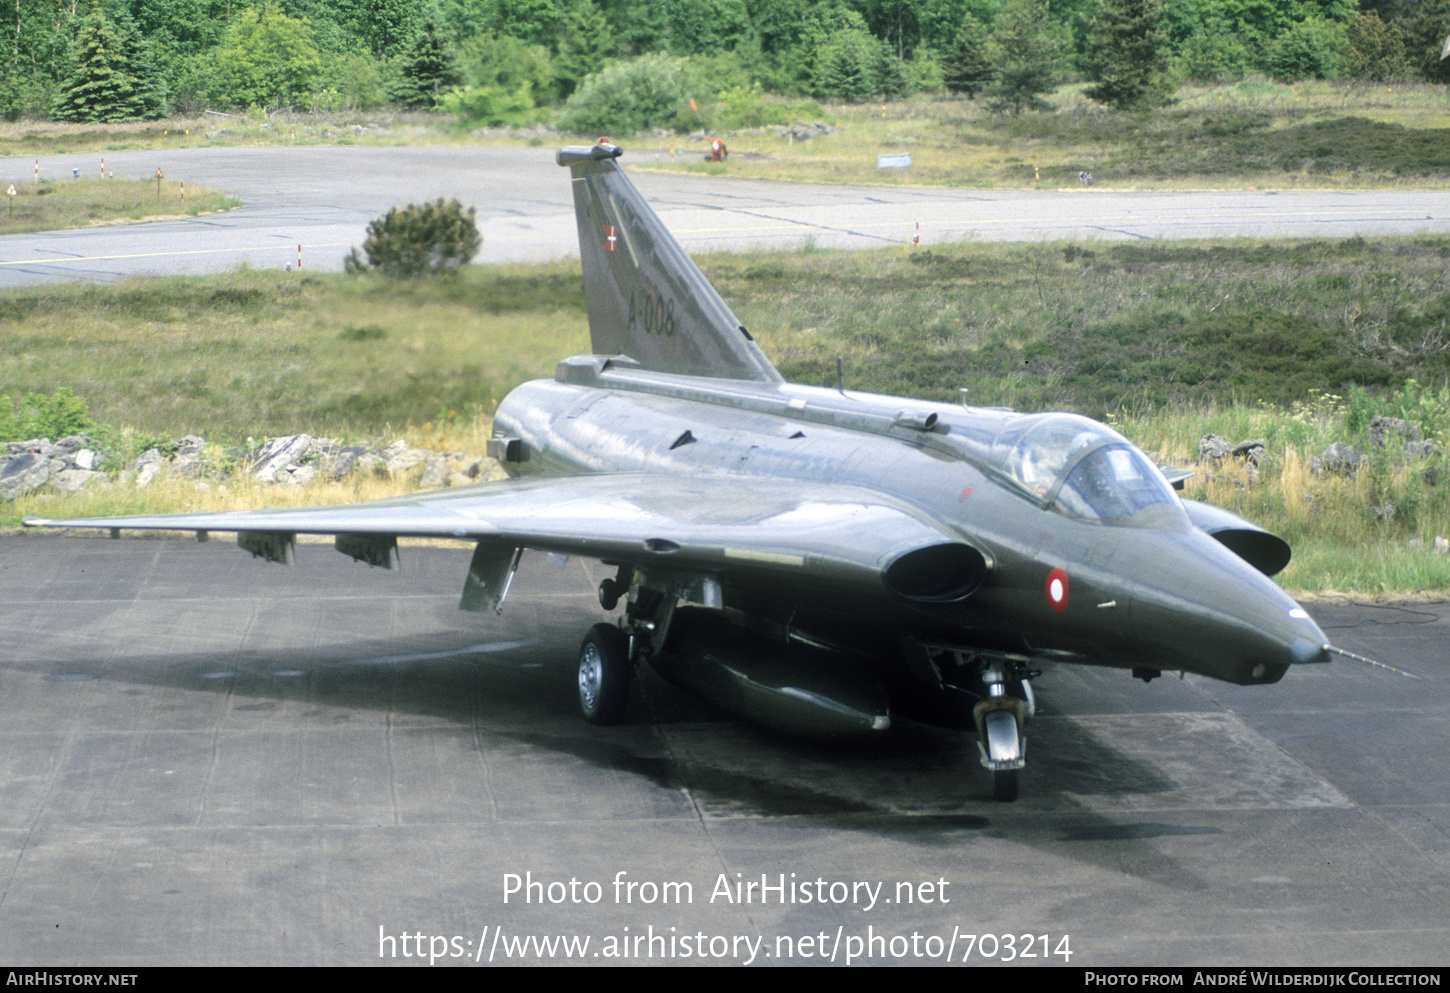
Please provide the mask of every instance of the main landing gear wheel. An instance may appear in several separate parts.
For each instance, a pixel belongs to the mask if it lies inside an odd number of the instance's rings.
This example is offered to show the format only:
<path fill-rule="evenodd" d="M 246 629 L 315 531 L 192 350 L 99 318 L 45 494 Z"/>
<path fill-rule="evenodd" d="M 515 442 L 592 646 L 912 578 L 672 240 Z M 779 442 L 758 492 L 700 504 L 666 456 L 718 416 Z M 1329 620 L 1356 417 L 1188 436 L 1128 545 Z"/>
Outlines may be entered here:
<path fill-rule="evenodd" d="M 998 770 L 993 772 L 993 795 L 996 800 L 1002 802 L 1014 802 L 1018 796 L 1018 769 L 1009 769 L 1007 770 Z"/>
<path fill-rule="evenodd" d="M 620 629 L 610 624 L 600 623 L 591 628 L 581 645 L 577 675 L 580 708 L 586 720 L 598 725 L 612 725 L 622 722 L 626 710 L 631 672 L 628 639 Z"/>

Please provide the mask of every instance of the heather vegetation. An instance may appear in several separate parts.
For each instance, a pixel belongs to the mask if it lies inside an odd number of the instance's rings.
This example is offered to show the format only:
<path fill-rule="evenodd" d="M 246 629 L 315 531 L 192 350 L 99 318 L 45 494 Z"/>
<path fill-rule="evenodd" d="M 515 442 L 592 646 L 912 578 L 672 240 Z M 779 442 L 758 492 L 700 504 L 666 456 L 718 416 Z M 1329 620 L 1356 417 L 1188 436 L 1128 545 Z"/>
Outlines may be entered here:
<path fill-rule="evenodd" d="M 1045 97 L 1064 84 L 1081 83 L 1092 100 L 1120 112 L 1165 105 L 1188 82 L 1230 83 L 1255 75 L 1283 82 L 1324 79 L 1377 83 L 1446 82 L 1450 68 L 1438 57 L 1450 17 L 1450 0 L 1268 0 L 1255 4 L 1213 4 L 1176 0 L 680 0 L 649 5 L 610 0 L 193 0 L 177 3 L 152 0 L 18 0 L 0 19 L 0 117 L 100 123 L 247 111 L 366 111 L 386 106 L 435 112 L 466 125 L 523 124 L 561 117 L 582 130 L 624 135 L 640 129 L 717 127 L 719 107 L 733 102 L 737 119 L 742 92 L 850 104 L 946 93 L 982 99 L 992 111 L 1015 116 L 1049 107 Z"/>

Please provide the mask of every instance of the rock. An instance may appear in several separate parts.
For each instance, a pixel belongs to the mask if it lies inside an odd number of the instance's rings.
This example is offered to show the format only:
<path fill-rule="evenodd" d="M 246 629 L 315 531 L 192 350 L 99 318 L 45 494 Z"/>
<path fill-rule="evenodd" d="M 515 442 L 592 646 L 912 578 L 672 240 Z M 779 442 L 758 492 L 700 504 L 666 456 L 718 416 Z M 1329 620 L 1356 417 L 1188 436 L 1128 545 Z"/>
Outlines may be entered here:
<path fill-rule="evenodd" d="M 434 454 L 428 450 L 411 448 L 404 441 L 398 440 L 386 447 L 381 454 L 386 468 L 389 473 L 395 475 L 405 472 L 421 464 Z"/>
<path fill-rule="evenodd" d="M 81 468 L 68 468 L 52 474 L 48 483 L 53 487 L 67 493 L 74 493 L 87 486 L 97 483 L 106 479 L 106 474 Z"/>
<path fill-rule="evenodd" d="M 1445 555 L 1450 554 L 1450 540 L 1442 536 L 1437 535 L 1434 539 L 1432 550 L 1434 554 Z"/>
<path fill-rule="evenodd" d="M 305 434 L 268 439 L 258 456 L 254 473 L 258 479 L 268 482 L 275 481 L 279 472 L 291 465 L 301 461 L 311 446 L 313 440 L 312 436 Z"/>
<path fill-rule="evenodd" d="M 276 481 L 289 485 L 300 486 L 311 482 L 318 474 L 317 466 L 308 464 L 291 466 L 285 471 L 278 473 Z"/>
<path fill-rule="evenodd" d="M 437 454 L 428 459 L 422 476 L 419 485 L 421 489 L 429 490 L 441 488 L 446 484 L 448 469 L 447 457 L 441 454 Z"/>
<path fill-rule="evenodd" d="M 1227 439 L 1215 434 L 1208 434 L 1201 439 L 1199 445 L 1199 462 L 1220 462 L 1232 452 L 1232 447 Z"/>
<path fill-rule="evenodd" d="M 1240 442 L 1232 447 L 1231 456 L 1244 459 L 1255 466 L 1259 465 L 1265 452 L 1266 444 L 1265 439 L 1254 439 Z"/>
<path fill-rule="evenodd" d="M 1310 470 L 1315 473 L 1328 472 L 1353 476 L 1365 460 L 1365 456 L 1355 448 L 1341 442 L 1334 442 L 1328 446 L 1317 456 L 1311 457 L 1309 461 Z"/>
<path fill-rule="evenodd" d="M 158 449 L 153 448 L 145 451 L 133 461 L 127 472 L 133 474 L 134 485 L 144 488 L 151 483 L 159 472 L 162 464 L 162 455 Z"/>
<path fill-rule="evenodd" d="M 1440 453 L 1439 446 L 1432 440 L 1416 440 L 1405 443 L 1402 450 L 1406 460 L 1411 462 L 1427 460 Z"/>
<path fill-rule="evenodd" d="M 341 479 L 356 469 L 363 467 L 361 460 L 368 455 L 367 450 L 360 446 L 346 446 L 330 450 L 322 459 L 322 469 L 327 478 L 334 481 Z M 376 460 L 376 455 L 370 457 Z"/>
<path fill-rule="evenodd" d="M 51 460 L 38 452 L 26 451 L 18 454 L 7 456 L 0 460 L 0 499 L 12 500 L 29 493 L 46 484 L 50 477 L 52 469 Z"/>
<path fill-rule="evenodd" d="M 254 450 L 231 450 L 225 455 L 249 465 L 258 479 L 285 485 L 303 485 L 320 477 L 334 481 L 357 471 L 379 472 L 385 469 L 391 475 L 407 473 L 423 465 L 421 487 L 432 489 L 506 476 L 494 460 L 414 448 L 400 439 L 377 451 L 360 445 L 341 446 L 334 440 L 300 434 L 267 439 Z M 96 469 L 106 459 L 89 436 L 78 434 L 53 443 L 44 438 L 2 443 L 0 453 L 0 500 L 13 499 L 47 484 L 62 492 L 74 492 L 108 477 Z M 200 478 L 207 472 L 206 440 L 190 434 L 177 441 L 169 458 L 160 448 L 149 449 L 126 466 L 126 473 L 136 487 L 149 486 L 164 469 L 175 474 Z"/>
<path fill-rule="evenodd" d="M 823 121 L 808 122 L 797 122 L 787 127 L 781 128 L 777 133 L 783 137 L 788 137 L 793 140 L 806 140 L 835 133 L 835 128 Z"/>
<path fill-rule="evenodd" d="M 481 456 L 459 458 L 455 461 L 454 468 L 455 472 L 463 476 L 470 481 L 477 481 L 484 473 L 489 466 L 494 460 Z"/>
<path fill-rule="evenodd" d="M 1419 425 L 1400 418 L 1375 416 L 1368 425 L 1368 432 L 1371 442 L 1377 447 L 1383 447 L 1390 435 L 1396 435 L 1408 441 L 1415 442 L 1423 440 L 1423 432 Z"/>
<path fill-rule="evenodd" d="M 195 459 L 200 457 L 207 447 L 206 441 L 198 435 L 187 435 L 177 442 L 176 459 Z"/>

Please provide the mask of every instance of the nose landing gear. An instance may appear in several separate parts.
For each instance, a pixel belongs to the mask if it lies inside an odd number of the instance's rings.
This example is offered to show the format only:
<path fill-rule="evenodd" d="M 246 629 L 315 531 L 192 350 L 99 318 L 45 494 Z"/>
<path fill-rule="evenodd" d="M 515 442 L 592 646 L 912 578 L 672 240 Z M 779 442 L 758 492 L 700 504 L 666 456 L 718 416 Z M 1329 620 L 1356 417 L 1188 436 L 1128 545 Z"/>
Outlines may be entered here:
<path fill-rule="evenodd" d="M 1008 674 L 1001 663 L 993 662 L 982 671 L 981 679 L 987 693 L 974 706 L 973 713 L 979 737 L 978 743 L 982 764 L 993 776 L 993 797 L 999 801 L 1012 802 L 1018 797 L 1018 771 L 1025 766 L 1025 739 L 1021 730 L 1034 708 L 1034 699 L 1026 672 Z M 1020 691 L 1020 695 L 1006 692 L 1009 679 Z"/>

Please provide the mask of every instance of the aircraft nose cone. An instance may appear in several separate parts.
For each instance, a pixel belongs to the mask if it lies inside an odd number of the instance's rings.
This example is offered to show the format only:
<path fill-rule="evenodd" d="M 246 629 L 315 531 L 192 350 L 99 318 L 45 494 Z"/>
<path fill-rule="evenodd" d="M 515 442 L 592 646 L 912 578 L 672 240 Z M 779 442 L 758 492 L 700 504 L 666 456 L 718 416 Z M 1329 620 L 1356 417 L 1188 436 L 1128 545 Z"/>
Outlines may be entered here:
<path fill-rule="evenodd" d="M 1145 583 L 1133 610 L 1140 637 L 1158 645 L 1168 668 L 1179 668 L 1239 684 L 1273 683 L 1282 677 L 1291 665 L 1329 661 L 1325 636 L 1306 611 L 1272 582 L 1208 536 L 1192 535 L 1157 556 L 1155 581 Z"/>
<path fill-rule="evenodd" d="M 1307 664 L 1329 662 L 1330 654 L 1323 642 L 1316 642 L 1300 637 L 1293 640 L 1290 650 L 1293 664 Z"/>

